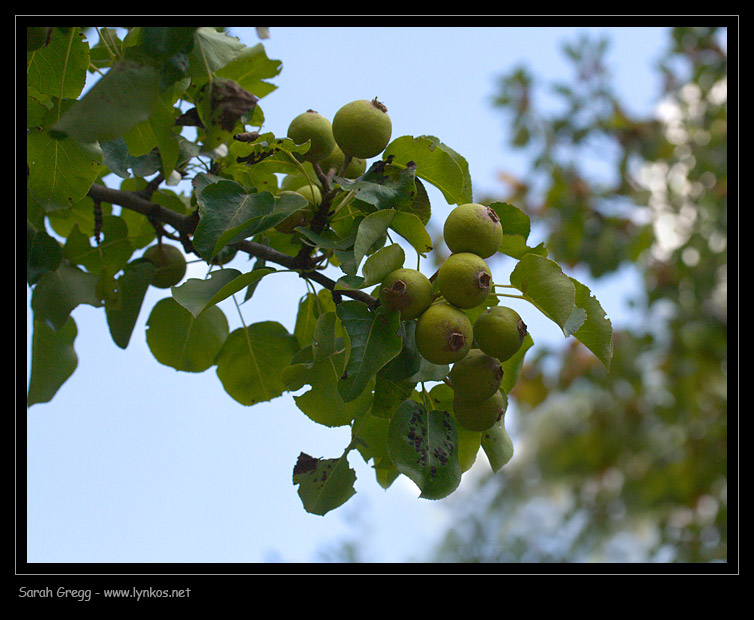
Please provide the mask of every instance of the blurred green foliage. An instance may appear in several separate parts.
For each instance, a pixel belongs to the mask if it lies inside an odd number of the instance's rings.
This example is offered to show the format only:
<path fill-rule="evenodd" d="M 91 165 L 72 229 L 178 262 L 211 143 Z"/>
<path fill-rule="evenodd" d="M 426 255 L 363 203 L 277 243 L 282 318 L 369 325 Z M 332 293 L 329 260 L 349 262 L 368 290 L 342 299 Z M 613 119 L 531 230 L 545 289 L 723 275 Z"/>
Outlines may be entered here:
<path fill-rule="evenodd" d="M 581 37 L 563 49 L 573 65 L 573 79 L 550 85 L 559 104 L 555 112 L 537 107 L 539 82 L 522 66 L 501 77 L 495 104 L 510 123 L 511 142 L 531 163 L 524 180 L 501 174 L 509 189 L 507 195 L 488 198 L 517 204 L 545 226 L 550 257 L 569 268 L 584 267 L 598 280 L 626 268 L 640 273 L 643 291 L 633 302 L 638 324 L 615 331 L 613 364 L 609 374 L 579 342 L 529 359 L 512 396 L 516 412 L 512 433 L 516 452 L 510 463 L 497 474 L 480 474 L 479 487 L 454 501 L 458 516 L 432 560 L 448 562 L 727 562 L 727 75 L 726 28 L 671 28 L 666 52 L 656 68 L 662 84 L 655 113 L 649 118 L 632 114 L 613 89 L 609 67 L 609 40 Z M 608 173 L 593 174 L 595 153 Z"/>

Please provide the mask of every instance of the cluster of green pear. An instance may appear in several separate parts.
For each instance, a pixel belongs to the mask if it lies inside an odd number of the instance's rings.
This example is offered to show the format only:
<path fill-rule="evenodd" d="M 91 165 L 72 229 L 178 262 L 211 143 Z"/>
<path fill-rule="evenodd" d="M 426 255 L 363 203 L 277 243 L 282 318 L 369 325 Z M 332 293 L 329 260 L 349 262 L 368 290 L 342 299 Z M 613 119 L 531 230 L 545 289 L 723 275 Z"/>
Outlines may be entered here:
<path fill-rule="evenodd" d="M 321 185 L 311 166 L 315 164 L 326 174 L 332 171 L 350 179 L 360 177 L 366 170 L 366 160 L 379 154 L 386 148 L 392 135 L 392 123 L 385 106 L 377 100 L 355 100 L 341 107 L 331 120 L 311 109 L 296 116 L 289 125 L 287 135 L 297 144 L 309 143 L 309 150 L 300 156 L 305 172 L 288 174 L 281 182 L 281 191 L 301 194 L 307 199 L 308 205 L 293 214 L 274 228 L 280 232 L 291 234 L 297 226 L 307 226 L 313 218 L 315 208 L 321 201 Z"/>
<path fill-rule="evenodd" d="M 500 389 L 503 374 L 502 363 L 512 357 L 520 348 L 526 335 L 526 326 L 514 309 L 502 306 L 493 306 L 485 309 L 473 323 L 466 312 L 482 305 L 493 291 L 492 273 L 485 259 L 496 253 L 502 241 L 503 232 L 501 222 L 492 208 L 474 203 L 458 205 L 449 215 L 444 224 L 444 240 L 451 252 L 436 273 L 439 295 L 435 296 L 431 280 L 417 270 L 403 268 L 390 273 L 379 288 L 380 303 L 391 310 L 400 311 L 402 320 L 417 319 L 415 335 L 418 351 L 428 361 L 435 364 L 453 364 L 448 377 L 454 392 L 454 413 L 458 422 L 468 430 L 483 431 L 491 427 L 504 413 L 508 401 Z"/>

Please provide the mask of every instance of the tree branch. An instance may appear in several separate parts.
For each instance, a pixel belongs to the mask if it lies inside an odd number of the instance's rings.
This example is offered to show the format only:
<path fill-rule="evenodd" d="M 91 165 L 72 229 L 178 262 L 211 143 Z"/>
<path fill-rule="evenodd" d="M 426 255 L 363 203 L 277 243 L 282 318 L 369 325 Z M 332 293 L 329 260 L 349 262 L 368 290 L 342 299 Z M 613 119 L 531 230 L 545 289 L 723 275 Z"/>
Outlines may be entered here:
<path fill-rule="evenodd" d="M 186 240 L 194 232 L 198 219 L 195 214 L 183 215 L 144 198 L 133 192 L 109 188 L 99 184 L 94 184 L 87 194 L 95 201 L 111 203 L 140 213 L 151 219 L 171 226 L 179 232 L 182 240 Z M 303 268 L 298 257 L 293 257 L 265 245 L 247 240 L 243 240 L 231 245 L 237 249 L 255 257 L 269 261 L 298 272 L 301 277 L 314 281 L 333 292 L 334 296 L 343 295 L 362 302 L 373 308 L 379 302 L 376 298 L 361 290 L 341 289 L 335 290 L 336 282 L 319 271 Z M 185 248 L 195 253 L 192 246 Z"/>

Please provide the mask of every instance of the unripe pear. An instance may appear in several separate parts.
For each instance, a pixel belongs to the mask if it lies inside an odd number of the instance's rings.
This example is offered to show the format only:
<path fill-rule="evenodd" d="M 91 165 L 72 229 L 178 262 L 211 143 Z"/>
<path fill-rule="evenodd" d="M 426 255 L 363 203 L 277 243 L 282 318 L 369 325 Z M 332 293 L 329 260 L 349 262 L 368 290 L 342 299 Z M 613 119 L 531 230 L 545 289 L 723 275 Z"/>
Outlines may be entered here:
<path fill-rule="evenodd" d="M 153 262 L 156 268 L 150 284 L 158 288 L 169 288 L 179 283 L 183 278 L 186 272 L 186 261 L 184 255 L 175 246 L 159 243 L 149 247 L 143 252 L 143 257 Z"/>
<path fill-rule="evenodd" d="M 432 304 L 419 318 L 416 327 L 415 335 L 416 345 L 421 355 L 428 361 L 435 364 L 451 364 L 464 358 L 470 349 L 473 341 L 473 327 L 469 318 L 462 310 L 446 302 Z"/>
<path fill-rule="evenodd" d="M 313 110 L 308 110 L 293 119 L 289 126 L 287 134 L 296 144 L 302 144 L 310 140 L 311 142 L 309 150 L 300 157 L 304 160 L 312 162 L 320 161 L 331 153 L 335 145 L 331 124 L 328 119 Z"/>
<path fill-rule="evenodd" d="M 443 233 L 446 245 L 453 253 L 468 252 L 474 253 L 483 258 L 487 258 L 498 252 L 503 236 L 503 229 L 499 218 L 494 210 L 484 205 L 473 203 L 467 203 L 458 206 L 449 214 L 445 221 Z"/>
<path fill-rule="evenodd" d="M 392 133 L 392 125 L 391 120 L 387 113 L 387 108 L 375 98 L 371 101 L 365 100 L 358 100 L 350 102 L 339 109 L 333 118 L 332 125 L 333 134 L 336 142 L 343 152 L 359 158 L 368 159 L 381 153 L 389 143 Z"/>
<path fill-rule="evenodd" d="M 439 291 L 446 300 L 457 307 L 467 309 L 476 307 L 486 299 L 493 285 L 491 272 L 486 262 L 476 254 L 468 252 L 461 252 L 449 256 L 438 270 L 438 281 Z"/>
<path fill-rule="evenodd" d="M 474 338 L 478 347 L 486 354 L 498 359 L 502 362 L 508 360 L 519 350 L 527 333 L 527 328 L 518 313 L 510 308 L 502 306 L 496 306 L 487 309 L 479 315 L 474 324 Z"/>
<path fill-rule="evenodd" d="M 423 313 L 431 304 L 433 300 L 432 284 L 424 274 L 417 270 L 402 268 L 389 273 L 380 286 L 378 296 L 382 306 L 390 310 L 399 311 L 403 321 L 414 319 Z"/>
<path fill-rule="evenodd" d="M 306 173 L 298 170 L 285 175 L 281 181 L 279 189 L 282 190 L 294 190 L 297 188 L 310 183 L 321 187 L 321 184 L 317 176 L 311 163 L 307 161 L 305 161 L 300 163 L 305 172 Z"/>
<path fill-rule="evenodd" d="M 484 400 L 490 397 L 499 390 L 504 372 L 500 362 L 497 358 L 489 356 L 479 349 L 472 349 L 463 359 L 455 363 L 448 375 L 455 394 L 466 399 Z"/>
<path fill-rule="evenodd" d="M 495 391 L 491 397 L 481 400 L 464 398 L 458 394 L 454 395 L 453 406 L 455 419 L 460 425 L 469 430 L 482 432 L 488 430 L 504 416 L 507 405 L 507 398 L 499 391 Z"/>
<path fill-rule="evenodd" d="M 345 161 L 345 156 L 342 150 L 336 145 L 332 152 L 324 159 L 320 163 L 320 168 L 326 175 L 331 169 L 335 169 L 335 174 L 339 173 Z M 353 179 L 362 175 L 366 170 L 366 160 L 362 158 L 353 157 L 349 163 L 343 175 L 346 178 Z"/>

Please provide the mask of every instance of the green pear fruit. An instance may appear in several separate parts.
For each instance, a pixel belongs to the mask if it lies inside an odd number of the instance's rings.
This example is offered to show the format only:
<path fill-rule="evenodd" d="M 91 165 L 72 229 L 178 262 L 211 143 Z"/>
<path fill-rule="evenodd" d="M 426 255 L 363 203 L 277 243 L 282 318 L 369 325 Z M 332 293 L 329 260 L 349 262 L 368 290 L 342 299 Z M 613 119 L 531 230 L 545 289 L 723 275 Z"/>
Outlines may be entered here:
<path fill-rule="evenodd" d="M 454 364 L 448 375 L 455 394 L 466 399 L 484 400 L 490 397 L 499 390 L 504 372 L 500 362 L 497 358 L 489 356 L 479 349 L 471 349 L 463 359 Z"/>
<path fill-rule="evenodd" d="M 345 162 L 345 156 L 342 150 L 336 145 L 331 154 L 319 162 L 321 170 L 326 174 L 333 169 L 337 175 Z M 366 170 L 366 160 L 362 158 L 353 157 L 349 163 L 343 175 L 345 178 L 354 179 L 362 175 Z"/>
<path fill-rule="evenodd" d="M 306 173 L 297 170 L 284 176 L 280 183 L 279 190 L 294 190 L 297 188 L 310 183 L 321 187 L 321 183 L 317 177 L 311 162 L 304 161 L 300 164 Z"/>
<path fill-rule="evenodd" d="M 452 253 L 469 252 L 476 254 L 483 258 L 487 258 L 498 252 L 503 236 L 503 229 L 499 218 L 494 210 L 484 205 L 473 203 L 465 203 L 454 208 L 445 220 L 443 232 L 445 243 Z"/>
<path fill-rule="evenodd" d="M 485 260 L 476 254 L 469 252 L 453 253 L 445 260 L 439 269 L 437 278 L 440 292 L 446 301 L 460 308 L 468 309 L 476 307 L 486 299 L 493 285 L 491 272 Z"/>
<path fill-rule="evenodd" d="M 502 392 L 496 390 L 491 397 L 482 400 L 474 399 L 469 399 L 458 394 L 454 395 L 453 406 L 455 419 L 460 425 L 469 430 L 482 432 L 488 430 L 503 417 L 507 408 L 507 399 Z"/>
<path fill-rule="evenodd" d="M 300 157 L 304 160 L 312 162 L 320 161 L 331 153 L 335 145 L 331 123 L 328 119 L 313 110 L 309 110 L 295 117 L 291 122 L 286 135 L 298 145 L 311 140 L 310 149 Z"/>
<path fill-rule="evenodd" d="M 431 304 L 433 300 L 432 284 L 424 274 L 417 270 L 402 268 L 389 273 L 380 286 L 378 296 L 382 306 L 393 311 L 400 311 L 402 321 L 414 319 L 423 313 Z"/>
<path fill-rule="evenodd" d="M 509 359 L 519 350 L 527 333 L 527 328 L 518 313 L 510 308 L 502 306 L 496 306 L 487 309 L 479 315 L 474 324 L 474 338 L 478 347 L 486 354 L 496 358 L 503 362 Z"/>
<path fill-rule="evenodd" d="M 143 252 L 143 257 L 155 263 L 156 269 L 151 282 L 152 285 L 158 288 L 169 288 L 178 284 L 183 278 L 186 272 L 186 259 L 180 250 L 171 245 L 159 243 L 149 247 Z"/>
<path fill-rule="evenodd" d="M 332 122 L 332 129 L 335 141 L 344 153 L 360 158 L 368 159 L 377 155 L 383 151 L 389 142 L 392 134 L 392 125 L 391 120 L 387 113 L 387 108 L 375 98 L 371 101 L 365 100 L 357 100 L 346 104 L 337 111 Z"/>
<path fill-rule="evenodd" d="M 432 304 L 419 318 L 416 326 L 415 337 L 417 347 L 421 355 L 428 361 L 435 364 L 451 364 L 464 358 L 471 348 L 473 337 L 473 326 L 467 315 L 460 309 L 446 302 Z"/>

